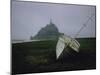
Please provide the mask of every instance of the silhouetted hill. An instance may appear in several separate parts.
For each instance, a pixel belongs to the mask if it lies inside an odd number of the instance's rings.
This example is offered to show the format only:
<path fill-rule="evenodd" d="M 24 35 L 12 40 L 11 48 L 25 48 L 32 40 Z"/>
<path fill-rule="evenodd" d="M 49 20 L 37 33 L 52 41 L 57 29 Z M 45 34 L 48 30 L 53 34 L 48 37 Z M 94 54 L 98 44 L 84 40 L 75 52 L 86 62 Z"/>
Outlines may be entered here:
<path fill-rule="evenodd" d="M 40 30 L 35 36 L 30 38 L 31 40 L 34 39 L 53 39 L 58 37 L 60 33 L 59 32 L 59 31 L 55 24 L 53 24 L 50 20 L 50 24 L 48 24 L 44 27 L 40 29 Z"/>

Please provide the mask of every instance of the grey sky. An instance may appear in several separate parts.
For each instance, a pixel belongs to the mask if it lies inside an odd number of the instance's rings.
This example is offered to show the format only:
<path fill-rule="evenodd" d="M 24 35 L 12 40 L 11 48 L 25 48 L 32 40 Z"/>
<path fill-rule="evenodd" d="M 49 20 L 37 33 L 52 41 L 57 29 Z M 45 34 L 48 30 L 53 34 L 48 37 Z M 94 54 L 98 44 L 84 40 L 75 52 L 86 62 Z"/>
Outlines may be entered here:
<path fill-rule="evenodd" d="M 82 6 L 78 5 L 58 4 L 39 3 L 29 2 L 23 2 L 13 1 L 12 4 L 12 39 L 29 39 L 30 36 L 32 35 L 32 36 L 36 35 L 39 30 L 51 21 L 49 20 L 52 19 L 53 23 L 58 27 L 59 31 L 66 34 L 67 35 L 69 35 L 73 37 L 79 30 L 92 14 L 94 14 L 93 18 L 92 16 L 92 22 L 91 20 L 87 23 L 87 27 L 86 27 L 83 29 L 78 37 L 95 37 L 95 6 Z"/>

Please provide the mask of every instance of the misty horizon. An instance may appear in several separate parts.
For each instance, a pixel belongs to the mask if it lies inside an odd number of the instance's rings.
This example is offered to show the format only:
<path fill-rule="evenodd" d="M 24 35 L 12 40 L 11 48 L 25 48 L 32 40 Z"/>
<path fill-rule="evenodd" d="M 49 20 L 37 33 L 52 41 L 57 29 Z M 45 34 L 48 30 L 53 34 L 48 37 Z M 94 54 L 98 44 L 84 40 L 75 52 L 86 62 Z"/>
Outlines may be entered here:
<path fill-rule="evenodd" d="M 52 21 L 56 26 L 58 28 L 59 32 L 63 33 L 72 37 L 76 36 L 75 35 L 80 29 L 83 25 L 88 19 L 90 17 L 94 14 L 94 15 L 89 22 L 88 22 L 86 27 L 81 31 L 79 36 L 78 37 L 78 38 L 91 37 L 96 37 L 96 29 L 95 31 L 96 27 L 95 18 L 96 18 L 95 13 L 96 15 L 95 10 L 96 10 L 95 6 L 89 6 L 81 5 L 83 6 L 75 5 L 71 5 L 55 4 L 51 3 L 51 4 L 46 3 L 30 2 L 24 2 L 16 1 L 12 1 L 12 17 L 11 15 L 12 21 L 11 29 L 12 31 L 12 36 L 11 34 L 12 39 L 30 39 L 30 36 L 34 36 L 38 33 L 40 29 L 44 27 L 48 24 L 50 23 L 50 19 L 52 19 Z"/>

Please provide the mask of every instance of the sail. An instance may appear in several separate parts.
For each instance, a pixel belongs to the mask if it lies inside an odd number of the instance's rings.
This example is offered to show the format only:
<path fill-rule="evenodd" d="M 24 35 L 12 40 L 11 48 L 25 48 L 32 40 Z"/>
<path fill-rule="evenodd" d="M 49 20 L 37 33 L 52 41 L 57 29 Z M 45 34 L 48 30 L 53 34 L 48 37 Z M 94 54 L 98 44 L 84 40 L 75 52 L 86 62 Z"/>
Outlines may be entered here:
<path fill-rule="evenodd" d="M 58 59 L 61 54 L 63 51 L 65 47 L 64 39 L 60 37 L 59 38 L 56 48 L 56 58 Z"/>

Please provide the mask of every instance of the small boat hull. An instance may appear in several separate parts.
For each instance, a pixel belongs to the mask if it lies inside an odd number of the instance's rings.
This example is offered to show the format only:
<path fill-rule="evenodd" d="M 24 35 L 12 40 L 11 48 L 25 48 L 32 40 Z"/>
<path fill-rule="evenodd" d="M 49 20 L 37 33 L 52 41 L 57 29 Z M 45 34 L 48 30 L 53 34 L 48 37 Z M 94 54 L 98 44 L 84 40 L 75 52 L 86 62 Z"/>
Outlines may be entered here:
<path fill-rule="evenodd" d="M 78 41 L 68 36 L 62 35 L 64 36 L 59 37 L 59 38 L 56 48 L 56 58 L 58 59 L 66 57 L 65 56 L 65 55 L 68 56 L 75 56 L 79 51 L 80 43 L 79 45 Z"/>
<path fill-rule="evenodd" d="M 77 58 L 78 52 L 74 51 L 72 48 L 68 47 L 66 48 L 64 48 L 63 52 L 60 54 L 62 55 L 60 55 L 58 60 L 66 61 L 73 60 L 76 56 Z"/>

